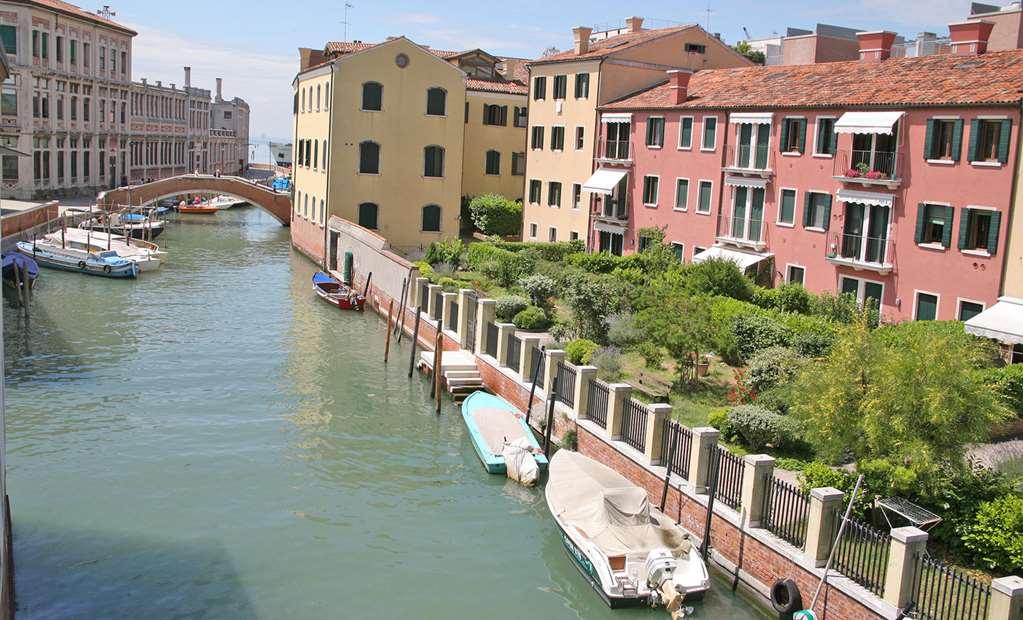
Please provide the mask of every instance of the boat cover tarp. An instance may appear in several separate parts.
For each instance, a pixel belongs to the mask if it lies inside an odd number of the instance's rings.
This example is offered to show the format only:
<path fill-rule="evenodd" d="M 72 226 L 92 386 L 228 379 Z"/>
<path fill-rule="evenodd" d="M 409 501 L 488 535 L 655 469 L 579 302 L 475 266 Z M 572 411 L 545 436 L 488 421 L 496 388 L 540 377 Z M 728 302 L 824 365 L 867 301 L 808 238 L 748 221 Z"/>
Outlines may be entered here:
<path fill-rule="evenodd" d="M 129 213 L 124 213 L 119 215 L 119 218 L 124 221 L 133 223 L 142 222 L 146 221 L 146 216 L 141 214 Z"/>
<path fill-rule="evenodd" d="M 651 511 L 647 491 L 635 485 L 615 471 L 596 461 L 575 452 L 561 450 L 551 459 L 546 493 L 551 510 L 563 522 L 572 526 L 609 556 L 640 553 L 644 554 L 656 548 L 668 548 L 676 556 L 688 553 L 690 545 L 683 532 L 662 514 Z"/>
<path fill-rule="evenodd" d="M 505 443 L 509 443 L 526 436 L 521 423 L 516 416 L 507 410 L 488 406 L 474 408 L 471 413 L 472 417 L 492 454 L 498 455 L 502 454 Z"/>
<path fill-rule="evenodd" d="M 525 436 L 509 442 L 504 445 L 501 454 L 506 464 L 506 473 L 507 477 L 526 486 L 534 486 L 539 478 L 540 469 L 533 454 L 531 442 Z"/>
<path fill-rule="evenodd" d="M 323 272 L 317 272 L 313 275 L 312 280 L 314 284 L 329 283 L 333 283 L 337 284 L 339 283 L 336 279 L 329 275 Z"/>
<path fill-rule="evenodd" d="M 2 255 L 2 268 L 5 274 L 9 270 L 16 267 L 20 270 L 27 269 L 30 278 L 34 279 L 38 276 L 39 268 L 37 263 L 31 258 L 19 253 L 10 253 Z"/>

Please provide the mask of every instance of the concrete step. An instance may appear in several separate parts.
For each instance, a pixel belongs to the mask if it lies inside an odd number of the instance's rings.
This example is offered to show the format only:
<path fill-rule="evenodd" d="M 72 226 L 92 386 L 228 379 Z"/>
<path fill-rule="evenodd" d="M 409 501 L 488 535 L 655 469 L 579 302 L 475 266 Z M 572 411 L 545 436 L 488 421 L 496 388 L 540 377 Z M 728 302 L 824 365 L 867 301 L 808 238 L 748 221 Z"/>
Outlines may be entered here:
<path fill-rule="evenodd" d="M 476 377 L 477 378 L 449 378 L 446 382 L 449 388 L 461 387 L 481 387 L 483 384 L 480 378 Z"/>
<path fill-rule="evenodd" d="M 479 378 L 480 375 L 477 369 L 468 370 L 448 370 L 445 364 L 444 375 L 446 379 L 473 378 Z"/>
<path fill-rule="evenodd" d="M 468 371 L 477 369 L 475 359 L 472 355 L 465 352 L 461 352 L 445 351 L 442 357 L 442 372 L 455 371 Z M 422 366 L 428 369 L 432 369 L 434 357 L 433 352 L 425 351 L 420 354 L 419 362 Z"/>

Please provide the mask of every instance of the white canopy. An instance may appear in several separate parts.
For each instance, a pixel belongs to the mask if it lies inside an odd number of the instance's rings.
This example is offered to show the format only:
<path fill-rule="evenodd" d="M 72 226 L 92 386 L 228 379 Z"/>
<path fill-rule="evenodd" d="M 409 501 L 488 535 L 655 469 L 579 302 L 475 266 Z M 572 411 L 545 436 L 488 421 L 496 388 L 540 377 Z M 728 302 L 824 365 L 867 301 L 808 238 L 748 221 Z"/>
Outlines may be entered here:
<path fill-rule="evenodd" d="M 605 123 L 612 122 L 627 122 L 631 121 L 632 113 L 605 113 L 601 115 L 601 122 Z"/>
<path fill-rule="evenodd" d="M 759 262 L 772 256 L 770 253 L 758 253 L 746 252 L 725 248 L 721 246 L 712 246 L 693 257 L 693 262 L 702 262 L 712 259 L 722 259 L 732 261 L 743 271 Z"/>
<path fill-rule="evenodd" d="M 610 195 L 621 180 L 626 176 L 627 172 L 623 170 L 602 168 L 595 171 L 587 181 L 583 184 L 582 189 L 589 192 Z"/>
<path fill-rule="evenodd" d="M 729 122 L 733 124 L 771 124 L 773 117 L 773 113 L 769 112 L 762 112 L 760 113 L 733 113 L 729 115 Z"/>
<path fill-rule="evenodd" d="M 837 193 L 838 200 L 842 202 L 871 205 L 892 207 L 894 200 L 894 195 L 873 192 L 839 189 Z"/>
<path fill-rule="evenodd" d="M 726 174 L 724 181 L 727 185 L 757 188 L 765 188 L 767 181 L 766 179 L 759 177 L 745 177 L 738 175 Z"/>
<path fill-rule="evenodd" d="M 1007 344 L 1023 344 L 1023 299 L 1008 297 L 1001 297 L 994 305 L 965 322 L 965 332 L 980 336 L 994 339 Z"/>
<path fill-rule="evenodd" d="M 845 112 L 834 125 L 834 131 L 838 133 L 865 134 L 892 134 L 895 123 L 903 116 L 904 112 L 898 111 L 879 111 L 875 112 Z"/>

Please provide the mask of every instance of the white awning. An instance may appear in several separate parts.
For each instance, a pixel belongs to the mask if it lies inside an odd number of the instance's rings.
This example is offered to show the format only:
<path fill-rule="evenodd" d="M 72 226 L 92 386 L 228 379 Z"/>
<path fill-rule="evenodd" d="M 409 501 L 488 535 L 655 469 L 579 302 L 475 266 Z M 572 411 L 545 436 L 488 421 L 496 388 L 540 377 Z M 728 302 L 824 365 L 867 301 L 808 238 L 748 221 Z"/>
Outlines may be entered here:
<path fill-rule="evenodd" d="M 773 113 L 769 112 L 763 112 L 761 113 L 733 113 L 729 115 L 729 122 L 733 124 L 771 124 L 773 117 Z"/>
<path fill-rule="evenodd" d="M 627 122 L 631 121 L 632 113 L 605 113 L 601 115 L 601 122 L 605 123 L 612 122 Z"/>
<path fill-rule="evenodd" d="M 626 231 L 627 225 L 624 221 L 619 222 L 604 220 L 595 220 L 593 224 L 593 228 L 598 231 L 611 233 L 612 234 L 622 234 Z"/>
<path fill-rule="evenodd" d="M 894 195 L 872 192 L 842 189 L 839 189 L 837 193 L 838 200 L 842 202 L 851 203 L 892 207 L 894 200 Z"/>
<path fill-rule="evenodd" d="M 759 177 L 745 177 L 740 175 L 726 174 L 724 180 L 725 184 L 735 186 L 755 188 L 765 188 L 767 183 L 766 179 Z"/>
<path fill-rule="evenodd" d="M 726 248 L 719 246 L 712 246 L 699 254 L 693 256 L 693 262 L 703 262 L 710 259 L 722 259 L 732 261 L 743 271 L 759 262 L 772 256 L 770 253 L 760 253 L 744 252 Z"/>
<path fill-rule="evenodd" d="M 613 169 L 597 169 L 591 176 L 582 186 L 583 190 L 589 192 L 610 195 L 618 184 L 626 175 L 628 171 Z"/>
<path fill-rule="evenodd" d="M 865 134 L 892 134 L 895 123 L 903 116 L 904 112 L 897 111 L 876 112 L 845 112 L 834 125 L 834 131 L 838 133 Z"/>
<path fill-rule="evenodd" d="M 994 339 L 1006 344 L 1023 344 L 1023 299 L 1008 297 L 1000 297 L 997 303 L 965 322 L 965 332 L 979 336 Z"/>

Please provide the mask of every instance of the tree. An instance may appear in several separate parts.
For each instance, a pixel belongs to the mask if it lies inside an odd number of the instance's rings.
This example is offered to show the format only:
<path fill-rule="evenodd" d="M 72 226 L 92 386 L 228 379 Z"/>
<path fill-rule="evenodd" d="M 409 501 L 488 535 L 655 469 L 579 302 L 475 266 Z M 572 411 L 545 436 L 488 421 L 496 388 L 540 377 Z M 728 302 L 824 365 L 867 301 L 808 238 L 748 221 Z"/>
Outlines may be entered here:
<path fill-rule="evenodd" d="M 498 194 L 489 193 L 478 196 L 471 199 L 468 207 L 472 221 L 475 227 L 486 235 L 515 235 L 521 233 L 522 223 L 523 206 L 521 202 L 508 199 Z"/>
<path fill-rule="evenodd" d="M 696 380 L 696 363 L 702 351 L 708 351 L 717 332 L 711 314 L 709 299 L 702 296 L 691 296 L 679 285 L 677 280 L 661 279 L 653 282 L 645 294 L 643 308 L 636 316 L 636 324 L 654 344 L 665 348 L 676 363 L 681 384 L 693 384 Z"/>
<path fill-rule="evenodd" d="M 607 317 L 621 310 L 623 297 L 620 284 L 613 276 L 599 274 L 585 274 L 570 283 L 565 292 L 565 299 L 573 312 L 578 336 L 602 343 L 607 341 Z"/>
<path fill-rule="evenodd" d="M 746 41 L 739 41 L 733 48 L 735 51 L 744 56 L 756 64 L 763 65 L 766 63 L 766 58 L 763 52 L 755 49 Z"/>

